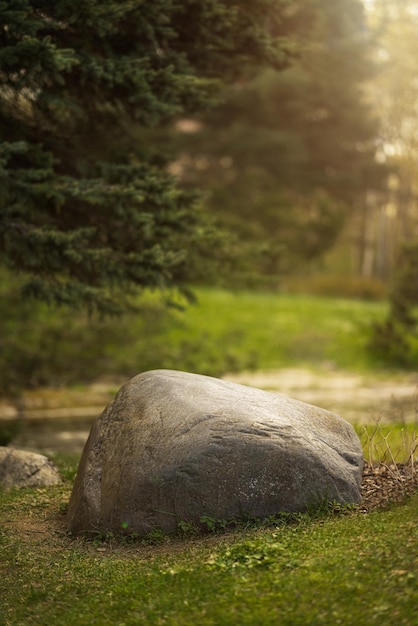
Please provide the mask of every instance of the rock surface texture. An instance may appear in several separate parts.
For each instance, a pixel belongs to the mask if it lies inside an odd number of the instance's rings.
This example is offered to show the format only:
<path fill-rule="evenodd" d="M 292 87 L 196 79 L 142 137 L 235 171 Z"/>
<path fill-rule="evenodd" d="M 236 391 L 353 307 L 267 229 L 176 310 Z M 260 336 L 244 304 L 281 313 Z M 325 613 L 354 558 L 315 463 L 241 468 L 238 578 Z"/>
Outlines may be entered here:
<path fill-rule="evenodd" d="M 283 511 L 298 512 L 327 499 L 343 503 L 359 503 L 363 461 L 362 447 L 353 427 L 339 416 L 317 407 L 257 389 L 205 376 L 170 370 L 156 370 L 139 374 L 121 388 L 115 399 L 95 422 L 84 450 L 69 504 L 68 529 L 75 534 L 92 532 L 135 533 L 142 536 L 157 528 L 169 533 L 175 530 L 179 521 L 190 521 L 198 524 L 204 515 L 223 520 L 232 520 L 244 515 L 263 517 Z"/>
<path fill-rule="evenodd" d="M 61 477 L 57 468 L 48 458 L 42 455 L 28 451 L 16 449 L 9 447 L 0 447 L 0 486 L 6 489 L 16 487 L 35 487 L 50 486 L 61 482 Z"/>

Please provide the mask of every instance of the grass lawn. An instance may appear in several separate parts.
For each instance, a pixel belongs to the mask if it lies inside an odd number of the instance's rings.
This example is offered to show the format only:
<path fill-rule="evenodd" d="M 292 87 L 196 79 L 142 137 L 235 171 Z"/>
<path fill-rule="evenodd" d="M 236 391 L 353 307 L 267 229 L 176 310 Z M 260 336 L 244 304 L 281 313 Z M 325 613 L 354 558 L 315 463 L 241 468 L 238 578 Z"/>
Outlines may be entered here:
<path fill-rule="evenodd" d="M 200 289 L 196 291 L 197 303 L 189 306 L 185 311 L 173 311 L 170 320 L 162 316 L 152 338 L 144 339 L 144 332 L 138 331 L 130 346 L 131 353 L 144 355 L 144 341 L 154 342 L 153 349 L 145 352 L 149 370 L 156 366 L 181 369 L 214 375 L 220 375 L 228 371 L 256 370 L 283 367 L 315 367 L 324 365 L 359 371 L 367 371 L 379 365 L 367 351 L 367 344 L 371 322 L 383 318 L 387 307 L 386 303 L 337 298 L 250 292 L 231 292 L 213 289 Z M 123 355 L 116 349 L 115 359 L 122 359 Z M 143 323 L 138 319 L 137 324 Z"/>
<path fill-rule="evenodd" d="M 201 537 L 155 538 L 156 543 L 118 543 L 114 539 L 91 541 L 69 537 L 65 532 L 65 510 L 72 482 L 68 479 L 64 486 L 38 490 L 0 492 L 0 573 L 0 624 L 7 626 L 44 625 L 129 625 L 218 626 L 244 625 L 259 626 L 335 624 L 384 626 L 404 624 L 410 626 L 418 623 L 418 494 L 402 505 L 366 514 L 358 512 L 331 514 L 318 517 L 301 516 L 298 521 L 257 528 L 251 527 L 220 535 L 211 534 Z M 69 467 L 67 476 L 75 470 Z"/>
<path fill-rule="evenodd" d="M 83 385 L 103 377 L 112 378 L 129 378 L 142 371 L 159 368 L 178 369 L 216 376 L 231 372 L 288 367 L 323 367 L 361 372 L 373 371 L 385 365 L 376 361 L 367 348 L 372 323 L 385 317 L 387 306 L 386 302 L 290 294 L 265 293 L 198 288 L 196 292 L 197 302 L 186 306 L 184 310 L 168 309 L 157 295 L 146 293 L 139 301 L 140 311 L 119 318 L 103 320 L 64 310 L 51 312 L 46 306 L 34 306 L 19 320 L 11 310 L 0 358 L 0 389 L 16 385 Z"/>

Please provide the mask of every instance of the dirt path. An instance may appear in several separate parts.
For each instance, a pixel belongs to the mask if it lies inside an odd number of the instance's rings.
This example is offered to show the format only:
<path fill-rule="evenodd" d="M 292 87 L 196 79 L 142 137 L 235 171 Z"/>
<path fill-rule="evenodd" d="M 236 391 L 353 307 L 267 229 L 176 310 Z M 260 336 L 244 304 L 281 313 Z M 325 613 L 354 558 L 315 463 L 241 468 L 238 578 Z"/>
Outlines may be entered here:
<path fill-rule="evenodd" d="M 324 371 L 318 372 L 302 369 L 284 369 L 278 370 L 228 374 L 224 379 L 256 387 L 277 393 L 282 393 L 293 398 L 336 412 L 352 423 L 374 423 L 378 418 L 383 424 L 395 421 L 406 422 L 418 422 L 418 373 L 410 373 L 394 376 L 364 376 L 341 372 Z"/>

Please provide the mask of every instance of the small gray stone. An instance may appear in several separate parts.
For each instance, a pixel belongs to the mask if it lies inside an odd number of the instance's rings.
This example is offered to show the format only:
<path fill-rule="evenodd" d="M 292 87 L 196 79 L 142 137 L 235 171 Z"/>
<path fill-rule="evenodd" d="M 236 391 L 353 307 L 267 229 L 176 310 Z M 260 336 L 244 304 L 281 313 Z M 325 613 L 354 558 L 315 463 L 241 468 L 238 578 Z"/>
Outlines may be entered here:
<path fill-rule="evenodd" d="M 61 482 L 61 477 L 57 468 L 47 457 L 39 454 L 24 450 L 15 449 L 11 447 L 0 447 L 0 486 L 6 489 L 17 487 L 40 487 L 53 485 Z"/>
<path fill-rule="evenodd" d="M 69 504 L 68 529 L 75 534 L 92 531 L 137 533 L 141 536 L 157 528 L 172 533 L 180 520 L 198 523 L 204 515 L 219 519 L 232 520 L 244 515 L 264 517 L 283 511 L 299 512 L 326 499 L 343 503 L 359 503 L 363 461 L 361 444 L 352 426 L 337 415 L 317 407 L 257 389 L 205 376 L 170 370 L 156 370 L 140 374 L 127 383 L 94 424 L 84 450 Z"/>

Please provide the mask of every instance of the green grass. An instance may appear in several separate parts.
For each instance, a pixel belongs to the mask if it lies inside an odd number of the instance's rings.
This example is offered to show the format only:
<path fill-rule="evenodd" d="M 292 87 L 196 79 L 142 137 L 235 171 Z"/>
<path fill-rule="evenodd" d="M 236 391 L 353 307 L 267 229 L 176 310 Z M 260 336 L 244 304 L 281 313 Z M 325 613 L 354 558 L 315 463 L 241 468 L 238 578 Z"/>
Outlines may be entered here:
<path fill-rule="evenodd" d="M 2 522 L 0 536 L 0 623 L 5 626 L 25 626 L 47 624 L 57 626 L 118 625 L 228 626 L 235 625 L 262 626 L 322 624 L 369 625 L 412 625 L 418 622 L 418 494 L 401 506 L 368 514 L 329 515 L 318 518 L 301 516 L 298 522 L 189 540 L 169 539 L 159 546 L 74 539 L 64 533 L 64 510 L 71 485 L 70 481 L 63 487 L 0 493 L 0 518 Z"/>
<path fill-rule="evenodd" d="M 211 290 L 198 290 L 198 304 L 188 308 L 185 313 L 176 315 L 165 336 L 167 344 L 174 348 L 180 360 L 187 359 L 186 366 L 221 373 L 246 369 L 265 369 L 278 367 L 332 365 L 341 369 L 368 370 L 376 365 L 366 349 L 369 325 L 375 320 L 383 317 L 386 307 L 385 303 L 336 298 L 247 292 L 234 292 Z"/>
<path fill-rule="evenodd" d="M 25 316 L 15 316 L 14 307 L 3 305 L 1 324 L 5 327 L 5 341 L 0 357 L 0 388 L 45 385 L 70 385 L 85 384 L 101 377 L 128 378 L 142 371 L 158 368 L 177 369 L 218 376 L 227 372 L 285 367 L 329 367 L 362 372 L 373 371 L 384 365 L 372 357 L 367 348 L 370 324 L 385 317 L 387 306 L 384 302 L 291 294 L 236 292 L 212 289 L 196 289 L 197 303 L 188 305 L 183 311 L 166 308 L 158 295 L 145 294 L 141 301 L 141 310 L 136 314 L 108 320 L 92 319 L 66 311 L 52 313 L 46 306 L 30 307 Z"/>
<path fill-rule="evenodd" d="M 278 367 L 331 365 L 346 369 L 368 369 L 373 363 L 366 349 L 369 323 L 384 313 L 385 305 L 381 303 L 298 295 L 256 294 L 243 292 L 236 294 L 224 292 L 202 291 L 199 295 L 199 305 L 195 310 L 189 309 L 186 323 L 191 337 L 199 337 L 213 346 L 212 352 L 222 351 L 222 345 L 229 356 L 229 370 L 240 370 L 244 364 L 251 369 L 266 369 Z"/>

